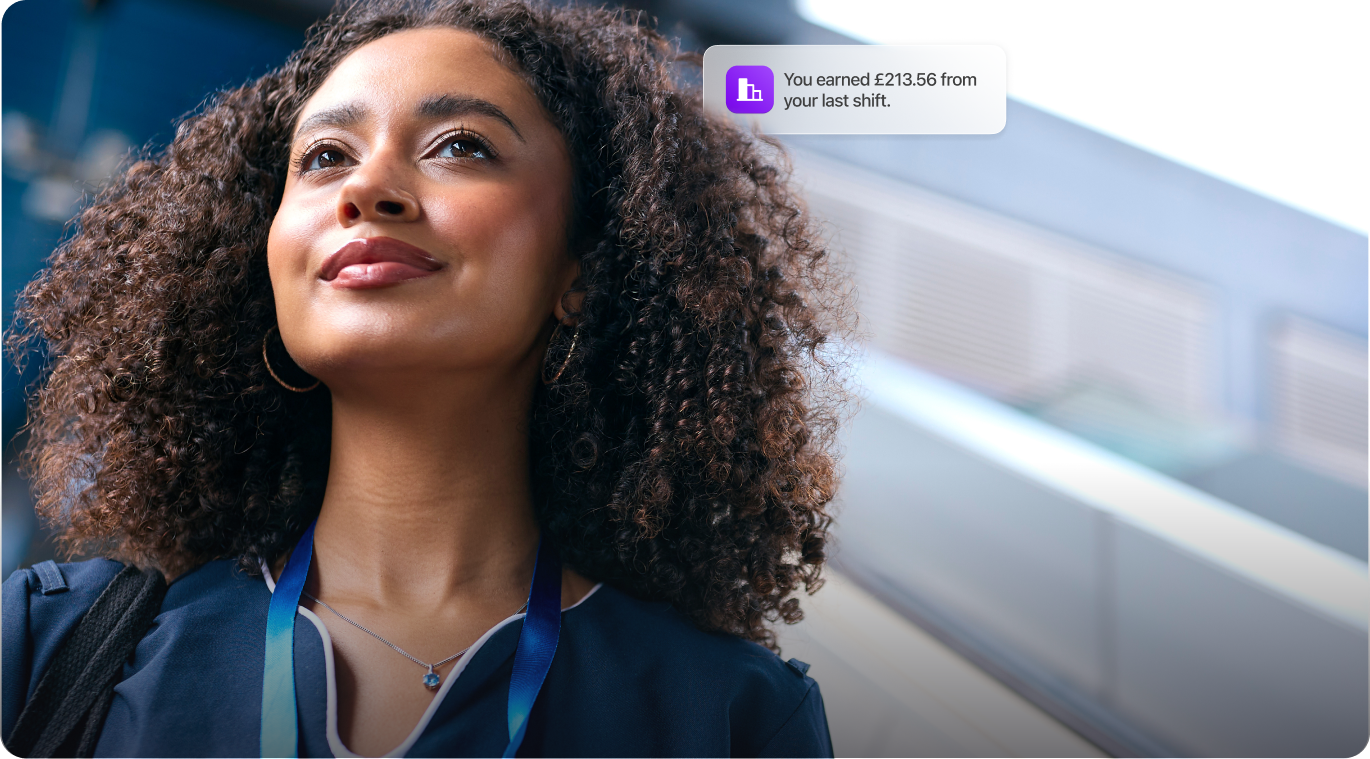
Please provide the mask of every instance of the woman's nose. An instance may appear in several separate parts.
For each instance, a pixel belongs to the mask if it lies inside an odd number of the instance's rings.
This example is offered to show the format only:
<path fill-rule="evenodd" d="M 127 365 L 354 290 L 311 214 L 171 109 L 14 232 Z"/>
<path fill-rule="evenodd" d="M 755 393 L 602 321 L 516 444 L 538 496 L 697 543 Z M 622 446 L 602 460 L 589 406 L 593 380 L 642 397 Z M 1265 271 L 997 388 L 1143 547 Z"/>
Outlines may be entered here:
<path fill-rule="evenodd" d="M 345 226 L 364 221 L 413 221 L 419 217 L 419 203 L 413 195 L 401 187 L 395 172 L 387 171 L 382 166 L 363 166 L 351 175 L 341 189 L 338 199 L 338 221 Z"/>

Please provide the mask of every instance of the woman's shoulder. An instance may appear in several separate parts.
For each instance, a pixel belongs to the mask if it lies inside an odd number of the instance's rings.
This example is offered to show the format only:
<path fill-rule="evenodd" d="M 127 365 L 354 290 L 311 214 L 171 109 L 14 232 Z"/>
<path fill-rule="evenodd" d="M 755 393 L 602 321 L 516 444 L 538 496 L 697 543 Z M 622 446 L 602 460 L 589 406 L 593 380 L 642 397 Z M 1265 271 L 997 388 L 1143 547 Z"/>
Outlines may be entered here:
<path fill-rule="evenodd" d="M 109 559 L 97 558 L 78 562 L 60 563 L 53 561 L 44 561 L 27 568 L 16 569 L 4 582 L 2 591 L 6 600 L 17 594 L 45 597 L 60 596 L 64 599 L 81 599 L 93 592 L 97 597 L 124 565 Z"/>
<path fill-rule="evenodd" d="M 14 571 L 0 587 L 0 659 L 2 666 L 0 681 L 0 710 L 3 714 L 3 735 L 8 736 L 18 718 L 19 713 L 36 683 L 35 672 L 41 674 L 61 643 L 124 565 L 105 559 L 93 559 L 80 562 L 60 564 L 50 561 Z"/>
<path fill-rule="evenodd" d="M 109 559 L 98 558 L 68 563 L 44 562 L 14 571 L 0 587 L 0 658 L 3 671 L 0 699 L 4 735 L 8 735 L 29 695 L 64 641 L 125 565 Z M 249 578 L 237 571 L 232 560 L 220 560 L 207 563 L 175 579 L 168 588 L 158 625 L 168 627 L 167 611 L 178 617 L 205 617 L 233 609 L 241 610 L 243 603 L 255 591 L 264 597 L 267 593 L 260 579 Z"/>
<path fill-rule="evenodd" d="M 85 561 L 61 564 L 51 561 L 42 562 L 31 567 L 18 569 L 0 587 L 0 602 L 3 608 L 3 628 L 5 636 L 5 659 L 10 659 L 11 640 L 19 630 L 43 643 L 53 638 L 60 640 L 92 605 L 124 565 L 108 559 L 91 559 Z"/>
<path fill-rule="evenodd" d="M 14 571 L 0 587 L 0 603 L 3 607 L 5 633 L 22 629 L 36 642 L 63 638 L 95 602 L 125 565 L 107 558 L 95 558 L 72 563 L 43 562 Z M 182 605 L 192 600 L 222 593 L 239 593 L 254 590 L 266 592 L 260 578 L 250 578 L 237 569 L 232 560 L 219 560 L 205 563 L 193 570 L 173 579 L 168 588 L 163 608 Z"/>
<path fill-rule="evenodd" d="M 733 635 L 702 631 L 683 614 L 665 602 L 642 600 L 604 583 L 584 603 L 591 613 L 583 615 L 587 624 L 594 627 L 596 634 L 615 641 L 619 650 L 631 650 L 655 660 L 686 660 L 728 667 L 730 672 L 754 674 L 768 678 L 777 678 L 777 684 L 789 690 L 801 689 L 795 683 L 796 665 L 789 665 L 773 652 L 756 643 Z"/>
<path fill-rule="evenodd" d="M 682 715 L 699 708 L 726 710 L 726 715 L 697 715 L 709 725 L 708 716 L 724 717 L 733 727 L 732 741 L 746 741 L 746 745 L 731 745 L 731 753 L 758 755 L 832 755 L 821 693 L 815 680 L 808 675 L 808 665 L 796 659 L 785 660 L 764 646 L 729 634 L 704 632 L 668 603 L 641 600 L 605 584 L 583 602 L 584 614 L 576 615 L 574 610 L 565 618 L 579 655 L 589 657 L 588 666 L 620 683 L 651 683 L 655 699 L 672 699 Z"/>
<path fill-rule="evenodd" d="M 0 606 L 3 610 L 4 652 L 7 662 L 21 640 L 33 650 L 24 652 L 36 659 L 44 659 L 45 648 L 56 646 L 82 618 L 125 565 L 112 559 L 96 558 L 77 562 L 63 563 L 47 561 L 14 571 L 0 587 Z M 236 594 L 265 591 L 260 579 L 248 577 L 236 569 L 233 560 L 210 561 L 173 580 L 168 588 L 162 609 L 174 608 L 225 593 Z"/>

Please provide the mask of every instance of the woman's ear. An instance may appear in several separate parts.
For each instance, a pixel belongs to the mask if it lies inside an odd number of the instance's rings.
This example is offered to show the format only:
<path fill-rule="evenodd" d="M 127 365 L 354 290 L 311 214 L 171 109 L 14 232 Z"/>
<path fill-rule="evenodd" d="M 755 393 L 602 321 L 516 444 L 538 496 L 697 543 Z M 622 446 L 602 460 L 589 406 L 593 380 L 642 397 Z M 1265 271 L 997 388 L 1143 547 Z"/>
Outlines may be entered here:
<path fill-rule="evenodd" d="M 553 316 L 559 322 L 574 326 L 576 318 L 579 314 L 583 303 L 585 293 L 580 281 L 580 261 L 573 260 L 566 268 L 566 273 L 557 291 L 558 295 L 553 308 Z"/>

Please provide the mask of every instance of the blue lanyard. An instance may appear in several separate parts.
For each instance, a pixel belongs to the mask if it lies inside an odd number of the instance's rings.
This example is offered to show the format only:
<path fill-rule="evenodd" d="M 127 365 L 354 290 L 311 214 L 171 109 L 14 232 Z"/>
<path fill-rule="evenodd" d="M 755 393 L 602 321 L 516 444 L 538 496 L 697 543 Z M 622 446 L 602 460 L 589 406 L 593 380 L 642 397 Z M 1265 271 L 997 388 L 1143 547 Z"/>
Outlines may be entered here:
<path fill-rule="evenodd" d="M 260 743 L 262 757 L 296 757 L 298 753 L 298 720 L 295 697 L 293 651 L 296 612 L 311 562 L 315 523 L 311 523 L 299 540 L 278 581 L 271 599 L 267 621 Z M 523 740 L 530 712 L 551 665 L 558 643 L 561 619 L 561 564 L 555 548 L 549 541 L 540 540 L 528 602 L 528 609 L 517 644 L 508 697 L 508 731 L 510 740 L 502 756 L 514 757 Z"/>

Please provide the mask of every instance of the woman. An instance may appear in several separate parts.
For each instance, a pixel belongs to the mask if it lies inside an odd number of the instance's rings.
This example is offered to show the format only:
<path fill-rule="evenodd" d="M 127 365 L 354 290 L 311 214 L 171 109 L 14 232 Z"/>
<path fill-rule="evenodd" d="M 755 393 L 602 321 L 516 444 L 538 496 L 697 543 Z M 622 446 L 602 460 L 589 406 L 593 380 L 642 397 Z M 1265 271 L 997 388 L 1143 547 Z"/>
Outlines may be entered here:
<path fill-rule="evenodd" d="M 613 11 L 455 1 L 361 3 L 327 18 L 283 67 L 219 98 L 181 126 L 165 154 L 135 164 L 81 215 L 78 231 L 22 296 L 12 350 L 41 339 L 52 364 L 34 403 L 29 459 L 43 512 L 71 547 L 158 569 L 173 581 L 120 678 L 94 743 L 96 755 L 720 755 L 830 755 L 821 694 L 802 664 L 778 659 L 769 623 L 799 620 L 797 588 L 817 589 L 834 480 L 832 408 L 841 385 L 818 351 L 842 320 L 824 280 L 824 256 L 770 151 L 736 128 L 703 115 L 697 93 L 679 85 L 665 40 Z M 4 584 L 4 727 L 7 738 L 58 648 L 121 565 L 104 559 L 18 572 Z"/>

